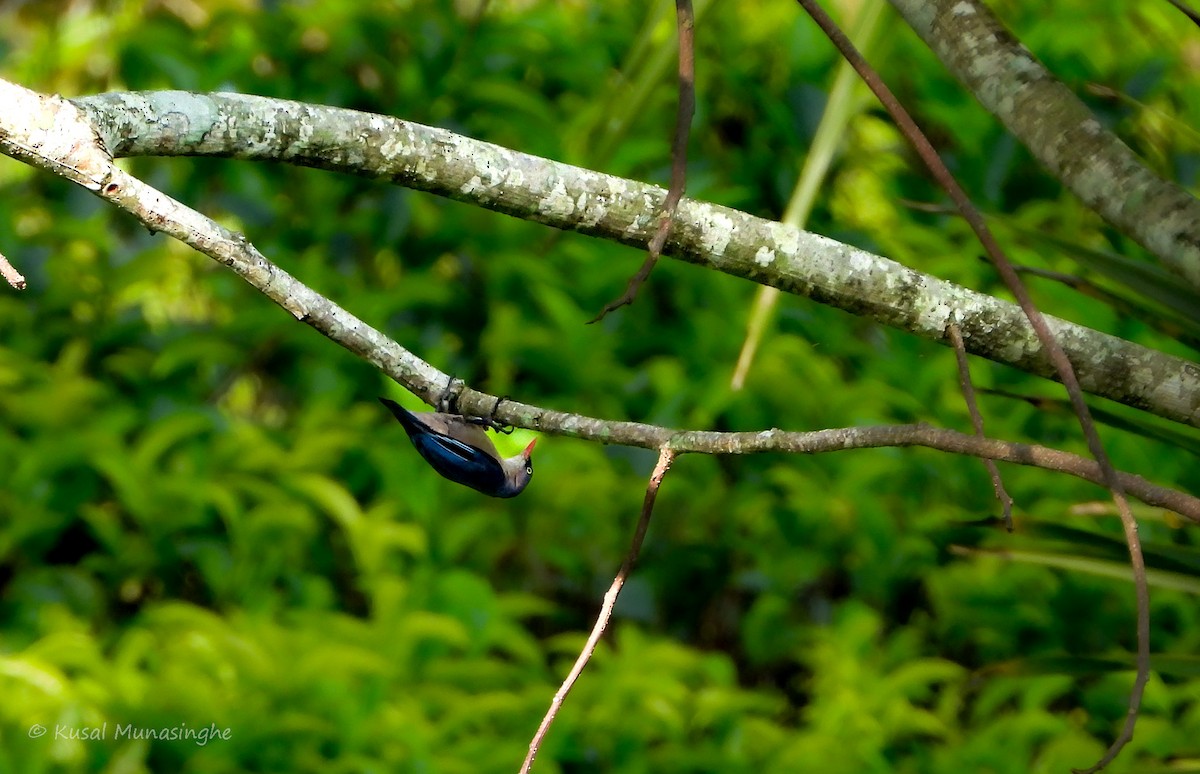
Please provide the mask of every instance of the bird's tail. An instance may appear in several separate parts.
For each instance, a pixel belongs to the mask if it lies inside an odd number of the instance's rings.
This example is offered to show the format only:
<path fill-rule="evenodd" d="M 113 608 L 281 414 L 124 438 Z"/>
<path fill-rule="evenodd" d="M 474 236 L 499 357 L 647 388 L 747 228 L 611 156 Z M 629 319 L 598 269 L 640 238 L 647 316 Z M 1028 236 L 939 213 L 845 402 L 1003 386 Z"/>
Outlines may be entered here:
<path fill-rule="evenodd" d="M 379 397 L 379 401 L 389 409 L 394 416 L 410 435 L 416 429 L 421 428 L 414 414 L 388 398 Z"/>

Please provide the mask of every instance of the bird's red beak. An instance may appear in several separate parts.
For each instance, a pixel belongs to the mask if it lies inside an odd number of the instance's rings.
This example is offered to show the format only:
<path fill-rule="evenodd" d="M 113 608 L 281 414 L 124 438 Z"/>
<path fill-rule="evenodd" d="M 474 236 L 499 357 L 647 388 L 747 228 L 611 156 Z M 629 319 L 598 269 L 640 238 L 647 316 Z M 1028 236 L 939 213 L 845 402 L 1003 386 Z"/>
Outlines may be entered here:
<path fill-rule="evenodd" d="M 535 438 L 526 446 L 523 452 L 523 457 L 529 458 L 534 447 L 537 441 L 537 438 Z"/>

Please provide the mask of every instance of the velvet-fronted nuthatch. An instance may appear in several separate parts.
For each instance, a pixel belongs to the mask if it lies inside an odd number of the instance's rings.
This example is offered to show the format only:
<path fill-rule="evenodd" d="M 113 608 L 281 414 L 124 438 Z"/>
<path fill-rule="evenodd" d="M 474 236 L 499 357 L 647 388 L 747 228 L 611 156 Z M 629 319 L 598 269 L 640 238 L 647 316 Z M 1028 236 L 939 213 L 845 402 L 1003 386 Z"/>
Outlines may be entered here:
<path fill-rule="evenodd" d="M 500 456 L 493 443 L 481 426 L 488 420 L 476 420 L 456 414 L 436 412 L 412 413 L 390 399 L 379 397 L 381 401 L 402 425 L 419 454 L 443 477 L 492 497 L 509 498 L 520 494 L 530 481 L 533 473 L 531 455 L 536 439 L 530 442 L 521 454 L 506 459 Z"/>

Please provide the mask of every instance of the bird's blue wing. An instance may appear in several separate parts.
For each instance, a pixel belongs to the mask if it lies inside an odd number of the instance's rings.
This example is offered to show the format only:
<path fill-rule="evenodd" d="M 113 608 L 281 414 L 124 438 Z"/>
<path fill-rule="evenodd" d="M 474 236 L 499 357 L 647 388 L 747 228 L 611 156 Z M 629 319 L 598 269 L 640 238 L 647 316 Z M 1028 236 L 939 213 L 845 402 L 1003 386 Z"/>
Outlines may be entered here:
<path fill-rule="evenodd" d="M 431 433 L 424 433 L 412 437 L 413 444 L 422 457 L 442 476 L 490 495 L 503 488 L 506 482 L 504 471 L 499 461 L 485 452 L 446 435 Z"/>

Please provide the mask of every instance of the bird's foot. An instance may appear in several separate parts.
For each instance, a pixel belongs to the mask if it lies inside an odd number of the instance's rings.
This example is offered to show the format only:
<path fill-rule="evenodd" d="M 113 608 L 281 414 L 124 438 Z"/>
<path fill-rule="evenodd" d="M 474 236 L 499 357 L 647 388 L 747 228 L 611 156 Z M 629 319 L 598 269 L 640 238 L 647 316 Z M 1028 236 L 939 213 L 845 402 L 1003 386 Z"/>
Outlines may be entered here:
<path fill-rule="evenodd" d="M 510 425 L 505 425 L 496 419 L 496 414 L 501 403 L 509 399 L 507 396 L 498 397 L 491 411 L 488 419 L 491 427 L 498 432 L 506 434 L 511 434 L 515 428 Z"/>
<path fill-rule="evenodd" d="M 439 412 L 461 416 L 465 422 L 486 427 L 505 434 L 511 434 L 514 428 L 497 420 L 495 415 L 501 403 L 508 400 L 507 396 L 497 398 L 496 402 L 487 416 L 481 417 L 465 415 L 461 410 L 458 402 L 466 386 L 465 381 L 456 377 L 451 377 L 445 389 L 438 399 L 437 408 Z"/>
<path fill-rule="evenodd" d="M 460 414 L 458 407 L 458 401 L 466 385 L 464 380 L 451 376 L 446 387 L 441 394 L 438 399 L 436 408 L 439 412 L 453 414 Z"/>
<path fill-rule="evenodd" d="M 508 399 L 506 396 L 497 398 L 496 402 L 487 417 L 466 417 L 466 421 L 489 428 L 497 432 L 505 434 L 511 434 L 514 428 L 499 421 L 495 416 L 501 403 Z"/>

